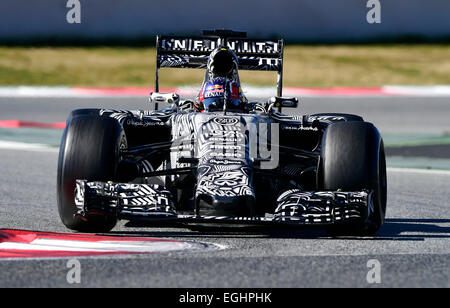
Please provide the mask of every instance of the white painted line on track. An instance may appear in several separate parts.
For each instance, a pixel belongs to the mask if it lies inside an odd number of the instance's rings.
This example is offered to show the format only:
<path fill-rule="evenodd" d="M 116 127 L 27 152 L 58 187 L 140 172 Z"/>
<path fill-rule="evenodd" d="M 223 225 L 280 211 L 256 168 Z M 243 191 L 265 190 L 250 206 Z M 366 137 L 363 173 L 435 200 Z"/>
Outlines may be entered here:
<path fill-rule="evenodd" d="M 390 94 L 397 95 L 406 95 L 417 96 L 436 97 L 434 96 L 446 97 L 450 96 L 450 85 L 444 85 L 422 86 L 400 86 L 388 85 L 382 87 L 383 91 Z"/>
<path fill-rule="evenodd" d="M 25 151 L 44 152 L 57 153 L 59 152 L 59 148 L 50 147 L 50 146 L 43 144 L 28 143 L 9 141 L 1 141 L 0 139 L 0 149 L 5 150 L 18 150 Z"/>
<path fill-rule="evenodd" d="M 62 87 L 28 86 L 18 86 L 16 87 L 0 87 L 0 97 L 69 97 L 74 95 L 72 90 L 68 87 Z"/>
<path fill-rule="evenodd" d="M 410 168 L 398 168 L 390 167 L 386 169 L 389 172 L 410 173 L 428 174 L 445 175 L 450 176 L 450 170 L 441 170 L 431 169 L 433 170 L 428 169 Z"/>

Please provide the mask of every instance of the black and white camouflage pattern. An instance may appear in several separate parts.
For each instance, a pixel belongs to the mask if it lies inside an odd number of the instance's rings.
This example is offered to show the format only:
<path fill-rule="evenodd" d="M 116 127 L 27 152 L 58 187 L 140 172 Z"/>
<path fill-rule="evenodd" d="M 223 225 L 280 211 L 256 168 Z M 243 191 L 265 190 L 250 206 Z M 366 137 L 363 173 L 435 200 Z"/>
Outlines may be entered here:
<path fill-rule="evenodd" d="M 278 205 L 274 213 L 275 220 L 284 221 L 297 221 L 310 224 L 319 223 L 327 224 L 355 219 L 362 219 L 367 213 L 367 206 L 371 200 L 371 192 L 366 191 L 352 192 L 307 192 L 296 189 L 287 191 L 280 196 L 277 201 Z"/>
<path fill-rule="evenodd" d="M 157 56 L 158 67 L 179 68 L 193 68 L 202 69 L 206 68 L 208 59 L 211 52 L 217 47 L 217 39 L 199 38 L 194 38 L 172 37 L 164 36 L 159 38 L 157 49 L 158 49 L 158 58 Z M 282 55 L 283 45 L 282 41 L 257 40 L 243 39 L 230 39 L 228 42 L 228 47 L 235 52 L 238 58 L 238 69 L 243 70 L 278 71 L 282 70 Z"/>
<path fill-rule="evenodd" d="M 104 210 L 108 211 L 112 209 L 118 213 L 124 211 L 146 212 L 175 214 L 176 210 L 173 201 L 172 194 L 168 190 L 161 186 L 157 185 L 102 182 L 89 182 L 85 180 L 77 180 L 75 192 L 75 204 L 79 210 L 79 214 L 84 214 L 92 210 Z"/>

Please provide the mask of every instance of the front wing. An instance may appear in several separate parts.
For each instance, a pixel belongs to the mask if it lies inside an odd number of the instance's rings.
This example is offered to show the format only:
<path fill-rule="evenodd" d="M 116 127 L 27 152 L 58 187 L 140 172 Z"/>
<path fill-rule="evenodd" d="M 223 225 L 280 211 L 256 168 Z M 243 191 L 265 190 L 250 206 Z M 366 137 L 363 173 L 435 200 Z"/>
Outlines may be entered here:
<path fill-rule="evenodd" d="M 275 224 L 298 225 L 331 225 L 365 221 L 373 209 L 371 191 L 344 192 L 340 191 L 307 192 L 298 190 L 291 190 L 284 193 L 278 198 L 275 211 L 262 217 L 205 216 L 192 214 L 178 214 L 171 193 L 162 186 L 145 184 L 130 184 L 106 182 L 89 182 L 85 180 L 76 180 L 75 203 L 78 209 L 76 215 L 83 218 L 90 214 L 112 215 L 124 220 L 167 221 L 186 223 L 212 224 L 267 225 Z"/>

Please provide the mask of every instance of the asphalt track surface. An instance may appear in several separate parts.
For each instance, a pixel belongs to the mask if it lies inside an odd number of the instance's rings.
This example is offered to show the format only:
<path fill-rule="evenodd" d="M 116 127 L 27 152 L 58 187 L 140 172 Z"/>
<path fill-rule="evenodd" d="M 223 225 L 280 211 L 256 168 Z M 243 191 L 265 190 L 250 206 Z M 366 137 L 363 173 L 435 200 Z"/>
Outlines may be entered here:
<path fill-rule="evenodd" d="M 290 111 L 301 114 L 311 114 L 325 112 L 353 113 L 363 116 L 366 121 L 372 122 L 379 128 L 382 133 L 435 134 L 450 133 L 450 120 L 448 115 L 450 111 L 449 97 L 407 97 L 403 96 L 395 97 L 380 96 L 378 97 L 312 97 L 300 98 L 300 110 Z M 2 98 L 0 100 L 0 120 L 17 119 L 25 121 L 50 122 L 58 122 L 65 121 L 71 110 L 79 108 L 89 108 L 134 109 L 151 109 L 150 105 L 145 97 L 139 97 L 119 98 L 115 97 L 105 98 Z M 249 97 L 251 101 L 260 99 Z M 288 113 L 290 110 L 285 109 Z"/>
<path fill-rule="evenodd" d="M 390 169 L 388 173 L 388 210 L 386 223 L 375 237 L 367 238 L 348 237 L 334 238 L 319 230 L 204 230 L 200 232 L 182 228 L 137 227 L 123 221 L 112 232 L 118 235 L 143 236 L 218 244 L 224 249 L 190 251 L 114 257 L 81 257 L 81 287 L 326 287 L 450 287 L 450 203 L 450 174 L 446 172 Z M 0 228 L 20 229 L 59 232 L 68 232 L 59 220 L 56 205 L 56 175 L 57 153 L 9 150 L 3 148 L 0 152 Z M 302 113 L 327 112 L 350 112 L 363 115 L 366 120 L 374 122 L 383 133 L 420 132 L 441 133 L 450 127 L 448 98 L 351 98 L 307 98 Z M 0 118 L 51 122 L 64 121 L 71 109 L 87 107 L 109 107 L 121 109 L 146 108 L 145 99 L 13 99 L 1 98 L 0 103 Z M 67 259 L 46 260 L 0 260 L 0 287 L 67 287 L 73 286 L 66 283 Z M 381 265 L 381 284 L 374 285 L 367 283 L 367 261 L 377 259 Z"/>

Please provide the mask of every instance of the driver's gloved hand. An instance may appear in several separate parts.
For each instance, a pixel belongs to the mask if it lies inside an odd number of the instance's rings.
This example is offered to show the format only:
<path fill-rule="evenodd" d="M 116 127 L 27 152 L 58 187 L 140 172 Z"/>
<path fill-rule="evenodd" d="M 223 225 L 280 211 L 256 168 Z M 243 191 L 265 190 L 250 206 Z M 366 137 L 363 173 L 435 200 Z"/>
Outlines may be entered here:
<path fill-rule="evenodd" d="M 186 100 L 184 101 L 179 104 L 179 108 L 182 110 L 186 110 L 193 109 L 195 104 L 195 102 L 190 100 Z"/>
<path fill-rule="evenodd" d="M 197 101 L 193 102 L 193 107 L 196 112 L 200 112 L 204 111 L 204 107 L 203 103 L 201 103 Z"/>

